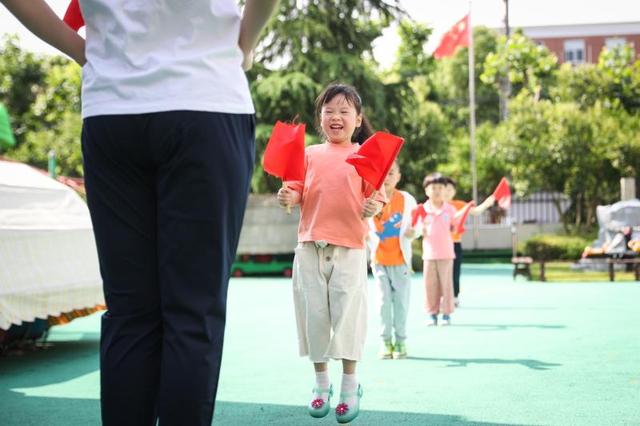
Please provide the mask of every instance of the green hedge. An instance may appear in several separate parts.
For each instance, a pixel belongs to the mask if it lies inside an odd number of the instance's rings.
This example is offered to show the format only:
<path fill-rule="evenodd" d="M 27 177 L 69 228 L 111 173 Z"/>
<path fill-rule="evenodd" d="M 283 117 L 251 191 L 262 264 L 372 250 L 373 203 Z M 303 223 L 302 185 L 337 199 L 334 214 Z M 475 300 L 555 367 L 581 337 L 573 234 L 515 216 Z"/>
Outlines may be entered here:
<path fill-rule="evenodd" d="M 525 255 L 531 257 L 535 260 L 575 260 L 580 258 L 583 251 L 586 246 L 590 245 L 591 241 L 583 237 L 562 235 L 542 234 L 530 238 L 519 245 L 518 249 Z"/>

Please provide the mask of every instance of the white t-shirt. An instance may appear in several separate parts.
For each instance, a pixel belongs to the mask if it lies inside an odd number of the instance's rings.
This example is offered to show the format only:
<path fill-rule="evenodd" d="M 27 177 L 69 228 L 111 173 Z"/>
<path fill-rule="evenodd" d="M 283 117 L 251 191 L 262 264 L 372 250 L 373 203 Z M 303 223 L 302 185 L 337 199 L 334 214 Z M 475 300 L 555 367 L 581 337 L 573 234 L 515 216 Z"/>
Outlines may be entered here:
<path fill-rule="evenodd" d="M 241 67 L 243 56 L 238 44 L 241 15 L 236 0 L 79 0 L 86 25 L 86 63 L 83 68 L 82 101 L 82 117 L 116 114 L 134 114 L 174 110 L 189 110 L 234 113 L 253 113 L 254 109 L 246 77 Z"/>

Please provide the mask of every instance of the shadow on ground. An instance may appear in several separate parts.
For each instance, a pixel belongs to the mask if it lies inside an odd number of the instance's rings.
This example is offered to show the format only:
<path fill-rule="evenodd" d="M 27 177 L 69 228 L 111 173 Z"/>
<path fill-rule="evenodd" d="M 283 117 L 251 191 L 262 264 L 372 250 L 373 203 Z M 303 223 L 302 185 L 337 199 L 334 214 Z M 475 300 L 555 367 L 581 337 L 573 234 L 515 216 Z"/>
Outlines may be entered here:
<path fill-rule="evenodd" d="M 553 367 L 563 366 L 562 364 L 554 363 L 550 363 L 532 359 L 509 359 L 487 358 L 440 358 L 418 357 L 410 356 L 406 359 L 411 360 L 427 361 L 436 362 L 445 362 L 449 363 L 446 367 L 466 367 L 470 364 L 491 365 L 520 365 L 533 370 L 548 370 Z"/>
<path fill-rule="evenodd" d="M 100 425 L 99 412 L 100 408 L 98 400 L 67 398 L 29 397 L 11 392 L 1 391 L 1 405 L 20 407 L 20 411 L 14 410 L 9 417 L 3 414 L 3 426 L 33 426 L 40 425 L 57 426 Z M 331 414 L 323 419 L 312 419 L 306 413 L 304 407 L 283 405 L 218 401 L 213 426 L 231 426 L 276 425 L 283 426 L 318 425 L 336 425 L 335 417 Z M 469 420 L 461 416 L 426 413 L 407 413 L 363 410 L 353 425 L 389 425 L 426 426 L 430 425 L 445 426 L 487 426 L 491 425 L 502 426 L 526 426 L 522 424 L 478 422 Z"/>
<path fill-rule="evenodd" d="M 451 327 L 462 327 L 475 328 L 481 331 L 501 331 L 513 329 L 535 328 L 545 330 L 564 329 L 567 327 L 563 325 L 547 324 L 476 324 L 472 323 L 466 324 L 462 324 L 454 323 Z"/>
<path fill-rule="evenodd" d="M 32 426 L 45 424 L 49 426 L 100 425 L 100 400 L 78 398 L 29 396 L 15 389 L 34 388 L 62 383 L 96 371 L 98 367 L 98 336 L 84 334 L 83 340 L 55 342 L 48 348 L 26 352 L 19 356 L 8 356 L 0 359 L 0 409 L 3 426 Z M 321 420 L 310 419 L 303 406 L 217 401 L 214 425 L 322 425 L 337 424 L 331 415 Z M 416 413 L 364 410 L 355 424 L 368 425 L 374 424 L 385 425 L 458 425 L 467 426 L 508 425 L 504 424 L 471 421 L 462 416 L 427 413 Z M 542 369 L 557 365 L 532 360 L 419 358 L 413 360 L 453 363 L 449 366 L 465 366 L 471 363 L 488 364 L 521 364 L 533 369 Z"/>
<path fill-rule="evenodd" d="M 13 354 L 0 358 L 0 422 L 3 426 L 78 425 L 100 425 L 99 401 L 95 399 L 83 399 L 77 398 L 28 396 L 14 389 L 34 388 L 62 383 L 96 371 L 99 367 L 98 350 L 99 338 L 97 333 L 84 333 L 82 340 L 53 342 L 50 347 L 26 349 L 20 354 Z"/>
<path fill-rule="evenodd" d="M 337 425 L 334 415 L 330 414 L 323 419 L 312 419 L 306 414 L 305 407 L 268 404 L 256 404 L 220 401 L 216 406 L 216 413 L 213 424 L 226 426 L 239 425 L 327 425 Z M 380 425 L 451 426 L 455 425 L 466 426 L 476 425 L 481 426 L 496 425 L 525 426 L 520 424 L 477 422 L 469 420 L 461 416 L 426 413 L 412 413 L 363 410 L 357 420 L 351 424 L 356 425 Z"/>

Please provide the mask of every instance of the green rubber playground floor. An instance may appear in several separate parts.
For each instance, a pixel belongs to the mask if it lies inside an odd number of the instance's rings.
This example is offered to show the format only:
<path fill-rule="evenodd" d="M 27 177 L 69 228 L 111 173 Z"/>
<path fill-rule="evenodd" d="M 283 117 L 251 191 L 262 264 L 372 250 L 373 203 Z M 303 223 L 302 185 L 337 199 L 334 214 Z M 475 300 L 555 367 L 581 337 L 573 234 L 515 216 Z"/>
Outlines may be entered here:
<path fill-rule="evenodd" d="M 640 282 L 569 283 L 537 283 L 511 279 L 511 265 L 489 265 L 470 265 L 463 269 L 461 306 L 454 314 L 452 327 L 427 328 L 422 308 L 424 293 L 420 274 L 414 277 L 407 345 L 410 357 L 405 360 L 377 360 L 379 344 L 375 297 L 371 281 L 369 337 L 359 375 L 364 391 L 361 416 L 352 424 L 383 426 L 395 425 L 640 425 Z M 214 425 L 335 425 L 334 417 L 316 420 L 307 416 L 305 406 L 314 378 L 310 362 L 298 357 L 290 282 L 283 278 L 233 279 L 230 285 L 226 341 Z M 99 377 L 98 364 L 99 314 L 52 329 L 49 340 L 53 347 L 21 355 L 0 358 L 0 424 L 4 426 L 50 425 L 99 425 Z M 340 372 L 338 362 L 330 365 L 334 386 L 339 387 Z"/>

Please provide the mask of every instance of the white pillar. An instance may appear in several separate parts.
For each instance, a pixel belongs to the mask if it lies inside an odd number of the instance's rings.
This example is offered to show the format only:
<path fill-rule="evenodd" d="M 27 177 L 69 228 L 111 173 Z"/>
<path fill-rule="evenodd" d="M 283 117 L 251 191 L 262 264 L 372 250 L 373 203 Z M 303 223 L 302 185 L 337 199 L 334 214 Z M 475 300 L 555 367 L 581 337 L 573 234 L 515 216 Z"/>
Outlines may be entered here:
<path fill-rule="evenodd" d="M 624 177 L 620 179 L 621 195 L 621 200 L 623 201 L 633 199 L 637 198 L 636 197 L 635 177 Z"/>

